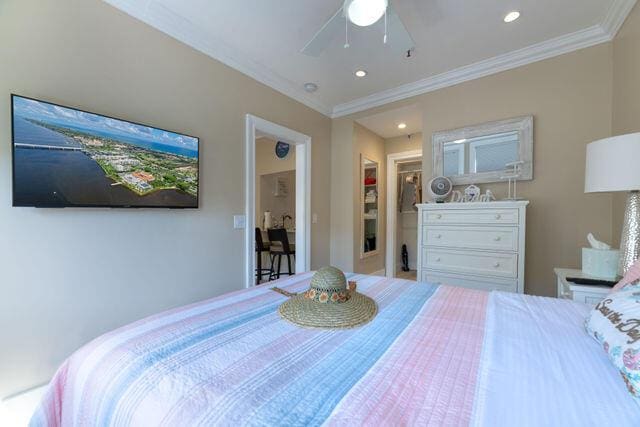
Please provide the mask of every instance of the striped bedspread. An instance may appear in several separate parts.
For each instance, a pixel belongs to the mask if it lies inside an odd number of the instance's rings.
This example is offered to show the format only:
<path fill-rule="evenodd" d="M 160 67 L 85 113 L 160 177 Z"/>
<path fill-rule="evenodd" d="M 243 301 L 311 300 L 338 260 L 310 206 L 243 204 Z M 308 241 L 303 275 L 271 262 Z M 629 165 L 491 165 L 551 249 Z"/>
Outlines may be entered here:
<path fill-rule="evenodd" d="M 501 414 L 500 400 L 509 393 L 508 370 L 496 369 L 494 362 L 506 352 L 493 337 L 502 323 L 494 319 L 506 307 L 505 317 L 516 305 L 497 306 L 492 293 L 361 275 L 347 275 L 358 282 L 358 290 L 376 299 L 380 311 L 373 321 L 357 329 L 337 331 L 301 329 L 281 319 L 276 310 L 286 297 L 263 285 L 160 314 L 119 329 L 94 340 L 71 356 L 59 369 L 31 422 L 32 426 L 186 426 L 244 425 L 271 426 L 435 425 L 439 426 L 500 425 L 503 418 L 511 425 L 528 425 L 527 411 L 536 412 L 526 402 L 512 403 L 507 415 Z M 306 290 L 311 274 L 303 274 L 279 282 L 277 286 L 291 292 Z M 607 372 L 606 361 L 601 366 L 611 378 L 616 398 L 626 398 L 633 404 L 614 372 Z M 640 418 L 618 419 L 623 426 Z M 505 369 L 518 370 L 522 367 L 505 363 Z M 548 336 L 538 345 L 549 346 Z M 525 300 L 523 296 L 513 296 L 516 302 Z M 527 355 L 519 355 L 519 361 L 526 361 Z M 521 383 L 517 389 L 528 391 Z"/>

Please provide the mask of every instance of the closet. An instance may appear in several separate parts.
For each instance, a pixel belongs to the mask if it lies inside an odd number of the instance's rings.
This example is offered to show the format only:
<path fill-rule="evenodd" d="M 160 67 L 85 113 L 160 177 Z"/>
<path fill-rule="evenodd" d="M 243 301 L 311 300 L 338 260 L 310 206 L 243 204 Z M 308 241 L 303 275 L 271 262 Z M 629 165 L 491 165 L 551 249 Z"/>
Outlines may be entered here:
<path fill-rule="evenodd" d="M 397 162 L 397 220 L 396 239 L 397 245 L 396 276 L 415 279 L 417 267 L 417 238 L 418 212 L 417 205 L 422 203 L 422 160 L 411 160 L 413 161 Z"/>

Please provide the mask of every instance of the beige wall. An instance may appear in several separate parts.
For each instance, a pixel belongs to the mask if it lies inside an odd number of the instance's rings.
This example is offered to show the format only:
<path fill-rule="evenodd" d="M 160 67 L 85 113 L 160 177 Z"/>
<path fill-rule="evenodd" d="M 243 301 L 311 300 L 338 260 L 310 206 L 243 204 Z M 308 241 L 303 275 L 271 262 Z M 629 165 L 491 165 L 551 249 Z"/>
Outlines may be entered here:
<path fill-rule="evenodd" d="M 159 311 L 242 288 L 244 276 L 243 231 L 233 229 L 232 215 L 244 212 L 244 115 L 250 113 L 312 136 L 312 212 L 319 214 L 317 224 L 312 224 L 312 268 L 329 262 L 329 187 L 331 120 L 145 25 L 98 0 L 4 0 L 0 4 L 0 259 L 5 260 L 0 267 L 0 398 L 48 380 L 56 368 L 72 351 L 101 333 Z M 12 92 L 191 134 L 201 137 L 201 209 L 193 210 L 28 209 L 11 207 L 11 132 L 9 96 Z"/>
<path fill-rule="evenodd" d="M 295 157 L 295 147 L 291 147 L 288 155 L 283 159 L 278 158 L 275 154 L 275 149 L 276 141 L 265 137 L 256 139 L 255 148 L 256 181 L 255 186 L 255 199 L 256 203 L 255 222 L 256 226 L 262 228 L 263 216 L 265 208 L 262 204 L 262 176 L 287 171 L 294 171 L 296 166 Z M 293 209 L 288 209 L 291 216 L 295 218 L 295 190 L 287 197 L 289 206 L 293 206 Z M 292 184 L 290 188 L 295 189 L 295 175 Z"/>
<path fill-rule="evenodd" d="M 414 134 L 410 139 L 405 136 L 385 140 L 373 132 L 357 123 L 351 118 L 333 120 L 332 127 L 331 204 L 331 264 L 344 270 L 362 273 L 373 273 L 385 269 L 386 232 L 386 159 L 388 154 L 422 149 L 422 133 Z M 378 162 L 380 167 L 379 208 L 379 253 L 362 259 L 360 252 L 361 247 L 360 162 L 361 154 Z M 345 203 L 345 200 L 352 200 L 352 203 Z M 352 182 L 352 186 L 345 185 Z"/>
<path fill-rule="evenodd" d="M 421 132 L 410 135 L 410 138 L 403 136 L 385 139 L 385 156 L 391 154 L 418 150 L 422 150 L 423 146 L 423 137 Z"/>
<path fill-rule="evenodd" d="M 295 170 L 296 163 L 295 160 L 295 146 L 291 146 L 290 149 L 289 154 L 283 159 L 278 158 L 275 153 L 275 149 L 276 141 L 268 138 L 257 138 L 255 155 L 256 159 L 256 176 L 261 175 L 292 170 Z"/>
<path fill-rule="evenodd" d="M 612 86 L 612 43 L 607 43 L 491 76 L 422 95 L 411 99 L 351 116 L 354 119 L 411 103 L 420 102 L 423 110 L 423 157 L 424 181 L 428 182 L 432 168 L 431 135 L 435 132 L 490 121 L 531 114 L 535 116 L 534 135 L 534 181 L 518 184 L 519 194 L 531 200 L 528 211 L 526 257 L 526 292 L 531 294 L 555 296 L 554 267 L 580 267 L 580 248 L 585 245 L 587 232 L 593 232 L 603 240 L 612 240 L 612 196 L 607 194 L 584 194 L 584 164 L 586 143 L 609 136 L 611 132 Z M 506 196 L 506 184 L 498 183 L 480 188 L 491 188 L 500 197 Z"/>
<path fill-rule="evenodd" d="M 338 119 L 332 121 L 331 152 L 331 166 L 329 176 L 324 175 L 324 182 L 330 185 L 331 208 L 330 247 L 330 264 L 345 271 L 354 272 L 354 252 L 355 244 L 353 219 L 355 214 L 353 199 L 354 161 L 356 157 L 354 141 L 354 121 L 347 119 Z"/>
<path fill-rule="evenodd" d="M 527 216 L 525 291 L 530 294 L 555 296 L 556 288 L 553 267 L 580 268 L 581 249 L 586 243 L 586 236 L 590 231 L 605 241 L 611 241 L 611 196 L 606 194 L 584 194 L 584 168 L 586 145 L 593 140 L 609 136 L 611 131 L 611 44 L 604 44 L 429 94 L 423 97 L 424 117 L 424 165 L 426 178 L 430 176 L 432 158 L 430 137 L 434 132 L 489 121 L 530 114 L 534 115 L 534 180 L 518 184 L 519 195 L 530 200 Z M 491 188 L 498 197 L 506 197 L 506 183 L 480 187 Z"/>
<path fill-rule="evenodd" d="M 274 227 L 283 225 L 288 229 L 295 228 L 296 198 L 296 174 L 295 170 L 291 170 L 269 174 L 261 175 L 259 182 L 260 190 L 260 197 L 259 201 L 256 205 L 260 212 L 260 218 L 256 225 L 264 230 L 262 222 L 263 212 L 267 211 L 271 212 Z M 287 194 L 276 196 L 275 192 L 279 180 L 283 180 L 286 186 Z M 283 221 L 283 217 L 287 215 L 292 218 Z"/>
<path fill-rule="evenodd" d="M 355 149 L 353 160 L 353 205 L 354 255 L 354 272 L 367 274 L 377 272 L 385 268 L 385 255 L 386 217 L 385 213 L 386 201 L 386 173 L 385 140 L 370 130 L 354 122 L 354 145 Z M 362 215 L 361 194 L 362 190 L 361 161 L 363 157 L 378 163 L 378 233 L 377 240 L 378 250 L 375 254 L 361 258 L 361 251 L 363 243 L 362 226 L 361 228 Z"/>
<path fill-rule="evenodd" d="M 636 5 L 629 16 L 613 43 L 613 108 L 612 135 L 640 132 L 640 6 Z M 626 198 L 624 193 L 614 194 L 613 215 L 613 235 L 616 245 L 619 245 Z"/>

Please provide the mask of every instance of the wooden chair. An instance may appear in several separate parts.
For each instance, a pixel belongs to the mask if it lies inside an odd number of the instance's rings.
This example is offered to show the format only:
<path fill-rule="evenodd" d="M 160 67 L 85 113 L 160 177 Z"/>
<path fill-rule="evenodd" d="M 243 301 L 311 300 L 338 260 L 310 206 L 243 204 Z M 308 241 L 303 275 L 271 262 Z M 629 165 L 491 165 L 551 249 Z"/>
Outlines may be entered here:
<path fill-rule="evenodd" d="M 269 279 L 280 278 L 281 274 L 291 275 L 296 274 L 292 271 L 291 262 L 291 256 L 293 256 L 295 261 L 295 246 L 289 243 L 287 232 L 285 229 L 268 229 L 268 236 L 271 243 L 270 252 L 272 268 L 272 272 Z M 287 256 L 287 265 L 288 269 L 286 273 L 281 273 L 281 266 L 282 256 Z M 277 273 L 273 268 L 276 257 L 277 257 Z"/>

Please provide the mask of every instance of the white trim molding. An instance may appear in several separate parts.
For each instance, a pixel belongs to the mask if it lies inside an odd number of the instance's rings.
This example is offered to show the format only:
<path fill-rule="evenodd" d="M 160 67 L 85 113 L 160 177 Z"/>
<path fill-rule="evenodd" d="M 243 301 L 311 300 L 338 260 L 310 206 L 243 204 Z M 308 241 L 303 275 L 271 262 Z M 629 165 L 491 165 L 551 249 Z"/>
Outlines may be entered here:
<path fill-rule="evenodd" d="M 246 217 L 245 240 L 245 287 L 252 287 L 255 283 L 255 262 L 254 258 L 255 246 L 255 147 L 256 133 L 269 136 L 279 141 L 286 142 L 295 146 L 296 152 L 296 216 L 295 220 L 296 228 L 295 242 L 296 246 L 295 267 L 295 272 L 305 272 L 310 270 L 311 260 L 311 137 L 252 115 L 248 113 L 245 118 L 245 213 Z"/>
<path fill-rule="evenodd" d="M 490 75 L 599 44 L 611 41 L 615 36 L 638 0 L 613 0 L 610 7 L 599 23 L 587 28 L 475 63 L 457 68 L 443 73 L 333 106 L 327 105 L 317 99 L 317 97 L 304 91 L 303 87 L 238 52 L 219 40 L 212 40 L 205 30 L 175 13 L 160 2 L 152 0 L 102 0 L 205 54 L 295 100 L 331 118 L 337 118 L 387 104 Z"/>
<path fill-rule="evenodd" d="M 613 40 L 637 1 L 638 0 L 614 0 L 602 22 L 585 29 L 570 33 L 520 49 L 497 56 L 420 80 L 380 92 L 335 106 L 331 118 L 337 118 L 419 95 L 516 68 L 532 63 L 551 58 Z"/>
<path fill-rule="evenodd" d="M 386 245 L 385 264 L 386 276 L 390 278 L 395 277 L 398 263 L 396 262 L 397 240 L 397 229 L 396 225 L 397 221 L 397 162 L 407 160 L 422 158 L 423 153 L 422 150 L 411 150 L 387 155 L 387 166 L 386 170 L 387 174 L 386 211 Z"/>
<path fill-rule="evenodd" d="M 629 14 L 638 0 L 614 0 L 612 5 L 609 9 L 601 24 L 601 26 L 606 33 L 609 34 L 611 40 L 616 37 L 618 32 L 624 23 Z"/>

